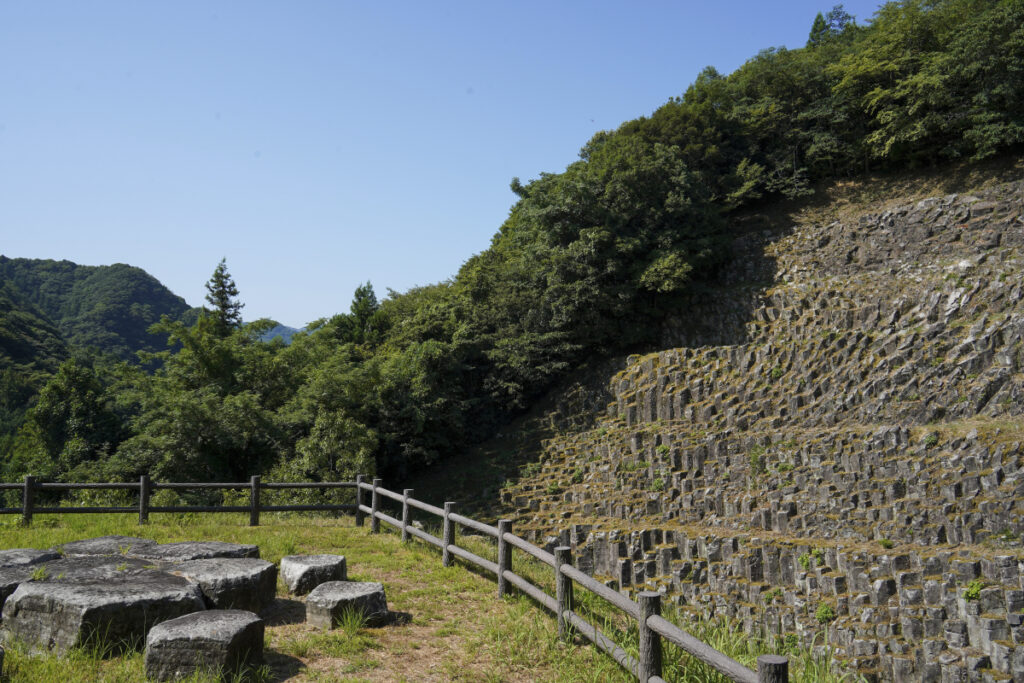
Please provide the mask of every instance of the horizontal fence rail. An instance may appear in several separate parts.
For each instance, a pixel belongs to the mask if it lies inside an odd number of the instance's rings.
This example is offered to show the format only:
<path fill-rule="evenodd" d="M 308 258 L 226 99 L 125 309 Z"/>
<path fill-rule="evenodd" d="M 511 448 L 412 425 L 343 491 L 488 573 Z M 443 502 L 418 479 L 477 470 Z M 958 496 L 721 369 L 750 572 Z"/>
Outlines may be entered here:
<path fill-rule="evenodd" d="M 153 482 L 144 474 L 138 482 L 76 483 L 52 482 L 40 482 L 30 475 L 21 483 L 0 483 L 0 490 L 22 490 L 22 507 L 0 507 L 0 514 L 21 514 L 23 523 L 30 524 L 36 514 L 138 513 L 139 524 L 146 524 L 150 513 L 250 513 L 250 526 L 258 526 L 261 512 L 310 511 L 350 512 L 356 509 L 355 504 L 261 504 L 260 493 L 264 490 L 311 489 L 327 490 L 357 487 L 357 482 L 285 482 L 263 483 L 258 475 L 251 477 L 248 482 Z M 108 490 L 138 492 L 138 504 L 131 506 L 47 506 L 36 503 L 36 493 L 41 491 Z M 151 505 L 150 494 L 158 490 L 247 490 L 249 495 L 248 505 L 183 505 L 171 506 Z"/>
<path fill-rule="evenodd" d="M 497 528 L 457 513 L 455 502 L 446 502 L 442 508 L 412 498 L 412 488 L 399 493 L 382 488 L 380 478 L 368 483 L 362 474 L 353 482 L 263 483 L 258 475 L 251 477 L 249 482 L 197 483 L 152 482 L 144 474 L 137 483 L 72 483 L 40 482 L 28 475 L 22 483 L 0 483 L 0 490 L 22 490 L 22 507 L 0 508 L 0 514 L 22 514 L 24 523 L 30 524 L 34 513 L 138 513 L 140 525 L 146 522 L 150 512 L 250 512 L 250 525 L 258 525 L 261 511 L 354 511 L 356 526 L 362 526 L 369 515 L 372 533 L 379 533 L 381 521 L 400 531 L 403 542 L 413 537 L 441 549 L 443 565 L 452 566 L 456 557 L 496 576 L 499 598 L 510 594 L 513 587 L 556 615 L 559 637 L 568 641 L 574 633 L 587 639 L 643 683 L 662 683 L 662 638 L 737 683 L 783 683 L 788 680 L 788 658 L 775 655 L 760 655 L 756 673 L 708 645 L 660 616 L 660 593 L 640 592 L 637 602 L 590 577 L 572 565 L 571 548 L 560 545 L 552 554 L 511 533 L 511 520 L 500 520 Z M 636 622 L 639 630 L 639 650 L 636 658 L 573 608 L 575 586 L 588 590 Z M 40 491 L 105 490 L 138 491 L 138 506 L 49 507 L 36 505 L 35 494 Z M 249 505 L 214 506 L 151 506 L 150 493 L 156 490 L 211 490 L 249 490 Z M 355 488 L 355 504 L 322 504 L 268 505 L 260 503 L 260 491 L 291 489 L 333 489 Z M 515 548 L 553 569 L 556 589 L 555 597 L 512 570 L 512 553 Z M 498 562 L 492 562 L 456 544 L 459 525 L 496 541 Z M 413 508 L 441 519 L 441 539 L 410 522 Z M 389 515 L 380 509 L 384 498 L 401 506 L 400 516 Z"/>

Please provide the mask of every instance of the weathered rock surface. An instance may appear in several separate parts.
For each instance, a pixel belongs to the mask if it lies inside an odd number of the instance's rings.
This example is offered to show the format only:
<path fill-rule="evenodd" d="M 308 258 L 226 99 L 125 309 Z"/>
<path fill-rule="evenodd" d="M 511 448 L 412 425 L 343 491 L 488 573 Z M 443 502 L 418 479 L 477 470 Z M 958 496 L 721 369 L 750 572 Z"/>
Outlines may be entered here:
<path fill-rule="evenodd" d="M 116 571 L 100 580 L 89 578 L 46 581 L 30 581 L 21 583 L 3 606 L 3 623 L 6 636 L 20 640 L 34 650 L 51 650 L 62 653 L 77 645 L 98 640 L 119 647 L 133 647 L 143 643 L 148 629 L 156 623 L 204 609 L 202 594 L 196 584 L 158 570 L 123 571 L 119 579 Z"/>
<path fill-rule="evenodd" d="M 193 560 L 173 565 L 169 570 L 174 573 L 198 584 L 209 607 L 224 610 L 245 610 L 257 612 L 273 602 L 276 593 L 277 567 L 272 563 L 259 559 L 247 558 L 218 558 Z"/>
<path fill-rule="evenodd" d="M 0 550 L 0 567 L 17 567 L 37 564 L 60 558 L 60 554 L 51 550 L 25 549 L 9 549 L 7 550 Z"/>
<path fill-rule="evenodd" d="M 33 569 L 25 567 L 4 567 L 0 569 L 0 610 L 7 599 L 17 588 L 22 583 L 30 580 L 33 573 Z"/>
<path fill-rule="evenodd" d="M 185 542 L 162 544 L 144 548 L 130 554 L 135 557 L 166 562 L 183 562 L 195 560 L 215 558 L 259 558 L 259 549 L 256 545 L 238 544 L 215 541 Z"/>
<path fill-rule="evenodd" d="M 317 555 L 292 555 L 283 557 L 280 562 L 280 569 L 281 575 L 291 593 L 297 595 L 306 594 L 322 583 L 330 581 L 347 581 L 347 573 L 346 560 L 344 556 L 329 554 Z"/>
<path fill-rule="evenodd" d="M 502 493 L 518 532 L 540 543 L 573 546 L 577 566 L 627 590 L 666 590 L 688 613 L 737 621 L 749 632 L 767 630 L 814 646 L 825 639 L 850 669 L 889 680 L 983 680 L 983 676 L 1024 678 L 1024 447 L 1020 429 L 1024 402 L 1024 182 L 1014 182 L 969 195 L 937 197 L 824 225 L 777 225 L 736 236 L 733 262 L 722 269 L 721 292 L 695 301 L 666 336 L 679 348 L 628 358 L 625 369 L 585 402 L 607 405 L 597 419 L 562 420 L 562 434 L 545 443 L 540 475 L 525 477 Z M 819 621 L 815 612 L 824 603 L 837 616 Z"/>
<path fill-rule="evenodd" d="M 164 681 L 186 678 L 198 672 L 218 671 L 223 675 L 231 675 L 259 665 L 262 660 L 264 633 L 264 622 L 251 612 L 236 610 L 210 610 L 180 617 L 162 622 L 151 629 L 146 640 L 145 669 L 148 678 Z"/>
<path fill-rule="evenodd" d="M 143 552 L 158 545 L 155 541 L 141 538 L 115 535 L 101 537 L 71 542 L 59 546 L 56 550 L 66 557 L 105 555 L 119 555 L 124 556 Z"/>
<path fill-rule="evenodd" d="M 354 610 L 362 613 L 370 624 L 378 624 L 386 621 L 388 610 L 384 588 L 381 583 L 369 582 L 330 581 L 319 585 L 309 593 L 306 600 L 307 612 L 307 623 L 322 628 L 332 628 L 340 619 L 346 610 Z"/>

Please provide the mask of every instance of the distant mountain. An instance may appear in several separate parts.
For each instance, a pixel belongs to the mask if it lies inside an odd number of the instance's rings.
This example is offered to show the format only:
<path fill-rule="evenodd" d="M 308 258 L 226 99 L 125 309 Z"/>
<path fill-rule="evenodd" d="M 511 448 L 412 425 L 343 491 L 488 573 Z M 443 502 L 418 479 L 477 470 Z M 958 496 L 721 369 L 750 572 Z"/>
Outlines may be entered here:
<path fill-rule="evenodd" d="M 10 259 L 0 255 L 0 285 L 6 293 L 11 309 L 40 318 L 55 328 L 68 346 L 81 347 L 94 347 L 127 360 L 134 360 L 136 350 L 157 351 L 166 348 L 166 339 L 161 335 L 148 334 L 147 329 L 164 315 L 177 319 L 185 317 L 190 308 L 187 303 L 142 269 L 124 264 L 105 266 L 85 266 L 66 261 L 27 259 Z M 11 355 L 6 339 L 0 352 Z"/>
<path fill-rule="evenodd" d="M 303 332 L 303 329 L 298 329 L 283 325 L 279 323 L 259 337 L 261 341 L 268 342 L 280 336 L 285 344 L 290 344 L 292 338 L 296 333 Z"/>

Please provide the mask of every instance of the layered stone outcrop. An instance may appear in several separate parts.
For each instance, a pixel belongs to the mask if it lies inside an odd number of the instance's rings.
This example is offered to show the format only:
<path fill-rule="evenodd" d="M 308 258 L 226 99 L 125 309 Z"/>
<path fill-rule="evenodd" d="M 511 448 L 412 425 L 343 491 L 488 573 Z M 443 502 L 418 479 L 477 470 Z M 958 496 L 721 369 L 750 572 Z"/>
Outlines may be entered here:
<path fill-rule="evenodd" d="M 825 633 L 849 668 L 888 680 L 950 680 L 969 675 L 1024 678 L 1024 449 L 1024 183 L 1016 182 L 971 195 L 948 195 L 824 225 L 767 226 L 736 237 L 734 263 L 721 274 L 721 297 L 705 295 L 688 317 L 665 328 L 676 348 L 629 359 L 626 369 L 610 379 L 607 412 L 587 429 L 571 429 L 546 444 L 539 469 L 502 493 L 519 531 L 543 542 L 572 544 L 581 567 L 626 590 L 665 589 L 686 610 L 740 620 L 746 627 L 817 643 Z"/>

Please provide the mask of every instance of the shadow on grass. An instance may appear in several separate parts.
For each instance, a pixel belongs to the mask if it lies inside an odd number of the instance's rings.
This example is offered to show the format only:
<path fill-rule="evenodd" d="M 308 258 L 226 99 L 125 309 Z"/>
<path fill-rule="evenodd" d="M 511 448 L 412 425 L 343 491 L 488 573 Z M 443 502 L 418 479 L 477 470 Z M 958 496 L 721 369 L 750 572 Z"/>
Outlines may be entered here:
<path fill-rule="evenodd" d="M 260 612 L 260 616 L 268 626 L 276 626 L 305 623 L 306 618 L 306 606 L 302 601 L 286 598 L 278 598 Z"/>
<path fill-rule="evenodd" d="M 295 657 L 270 650 L 265 650 L 263 658 L 264 664 L 271 672 L 271 681 L 286 681 L 296 676 L 304 670 L 305 666 L 302 661 Z"/>

